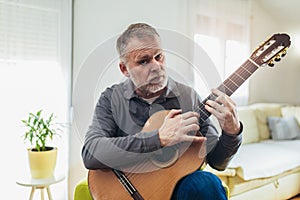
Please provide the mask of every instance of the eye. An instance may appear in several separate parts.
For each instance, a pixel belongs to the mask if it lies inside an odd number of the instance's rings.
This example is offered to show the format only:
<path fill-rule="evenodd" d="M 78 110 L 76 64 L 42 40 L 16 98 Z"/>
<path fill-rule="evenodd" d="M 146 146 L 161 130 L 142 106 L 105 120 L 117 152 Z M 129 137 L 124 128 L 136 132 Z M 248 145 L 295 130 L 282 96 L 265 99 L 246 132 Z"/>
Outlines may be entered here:
<path fill-rule="evenodd" d="M 159 54 L 155 56 L 155 60 L 158 61 L 162 60 L 163 56 L 161 52 L 160 54 Z"/>
<path fill-rule="evenodd" d="M 149 63 L 149 59 L 144 59 L 137 62 L 139 63 L 137 64 L 141 65 L 145 65 Z"/>

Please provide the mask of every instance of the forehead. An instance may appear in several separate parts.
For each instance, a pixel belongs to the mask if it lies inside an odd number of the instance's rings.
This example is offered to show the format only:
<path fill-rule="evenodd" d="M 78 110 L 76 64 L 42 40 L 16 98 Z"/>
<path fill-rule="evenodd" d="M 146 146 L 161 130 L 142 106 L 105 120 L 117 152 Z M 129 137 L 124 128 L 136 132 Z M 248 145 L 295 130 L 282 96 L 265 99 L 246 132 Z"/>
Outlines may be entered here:
<path fill-rule="evenodd" d="M 126 57 L 133 57 L 131 56 L 137 57 L 154 54 L 162 50 L 159 38 L 155 37 L 156 38 L 145 37 L 147 38 L 131 38 L 126 48 L 125 55 L 126 53 Z"/>

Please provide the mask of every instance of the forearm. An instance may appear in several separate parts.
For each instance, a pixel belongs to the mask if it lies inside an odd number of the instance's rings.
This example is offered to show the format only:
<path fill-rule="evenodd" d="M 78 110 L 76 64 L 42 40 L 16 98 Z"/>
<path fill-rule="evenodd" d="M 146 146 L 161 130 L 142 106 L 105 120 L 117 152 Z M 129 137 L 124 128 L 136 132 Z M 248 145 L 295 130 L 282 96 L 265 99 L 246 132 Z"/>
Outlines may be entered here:
<path fill-rule="evenodd" d="M 241 125 L 241 130 L 239 134 L 237 135 L 230 135 L 223 132 L 218 141 L 215 147 L 207 156 L 207 161 L 211 167 L 212 167 L 218 170 L 225 170 L 231 160 L 238 150 L 241 144 L 242 140 L 242 123 L 240 123 Z"/>
<path fill-rule="evenodd" d="M 88 134 L 84 145 L 82 151 L 82 156 L 84 164 L 87 169 L 97 169 L 110 167 L 111 168 L 117 168 L 131 165 L 144 159 L 152 153 L 160 148 L 160 144 L 158 136 L 156 131 L 154 132 L 140 133 L 123 137 L 103 137 L 99 136 L 99 133 L 92 133 Z"/>

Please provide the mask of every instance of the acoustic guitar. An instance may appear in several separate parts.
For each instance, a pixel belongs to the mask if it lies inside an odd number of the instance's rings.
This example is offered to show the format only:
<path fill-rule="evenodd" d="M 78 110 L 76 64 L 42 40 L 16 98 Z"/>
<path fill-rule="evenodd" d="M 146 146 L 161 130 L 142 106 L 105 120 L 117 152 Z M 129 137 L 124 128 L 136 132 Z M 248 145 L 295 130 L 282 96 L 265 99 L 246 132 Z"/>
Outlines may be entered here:
<path fill-rule="evenodd" d="M 139 167 L 150 168 L 143 173 L 139 173 L 129 169 L 109 169 L 89 170 L 88 175 L 88 186 L 93 199 L 98 200 L 125 200 L 129 199 L 140 200 L 155 200 L 170 199 L 176 183 L 183 177 L 197 170 L 203 163 L 205 159 L 205 145 L 196 142 L 190 143 L 183 143 L 162 149 L 158 156 L 155 154 L 141 163 L 138 163 Z M 223 92 L 229 96 L 233 94 L 259 67 L 267 65 L 273 67 L 275 62 L 279 61 L 285 56 L 290 45 L 290 37 L 286 34 L 275 34 L 260 45 L 243 64 L 222 83 L 217 89 Z M 145 124 L 142 132 L 157 130 L 161 126 L 168 111 L 161 111 L 152 115 Z M 208 97 L 203 100 L 198 108 L 200 115 L 200 123 L 204 122 L 211 115 L 204 107 L 205 103 L 208 99 L 215 100 L 216 96 L 211 93 Z"/>

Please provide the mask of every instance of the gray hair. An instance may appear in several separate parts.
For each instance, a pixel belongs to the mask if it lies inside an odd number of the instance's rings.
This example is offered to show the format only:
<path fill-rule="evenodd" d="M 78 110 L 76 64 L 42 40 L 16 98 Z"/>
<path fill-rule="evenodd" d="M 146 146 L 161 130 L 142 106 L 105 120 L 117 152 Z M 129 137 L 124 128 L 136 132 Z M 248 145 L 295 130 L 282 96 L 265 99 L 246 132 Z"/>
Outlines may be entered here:
<path fill-rule="evenodd" d="M 126 53 L 125 51 L 130 39 L 135 37 L 140 39 L 142 38 L 149 37 L 153 38 L 157 37 L 160 38 L 160 37 L 156 30 L 151 26 L 147 24 L 143 23 L 136 23 L 128 26 L 128 28 L 121 34 L 117 40 L 116 47 L 116 48 L 121 59 L 123 58 L 124 59 L 126 55 Z"/>

